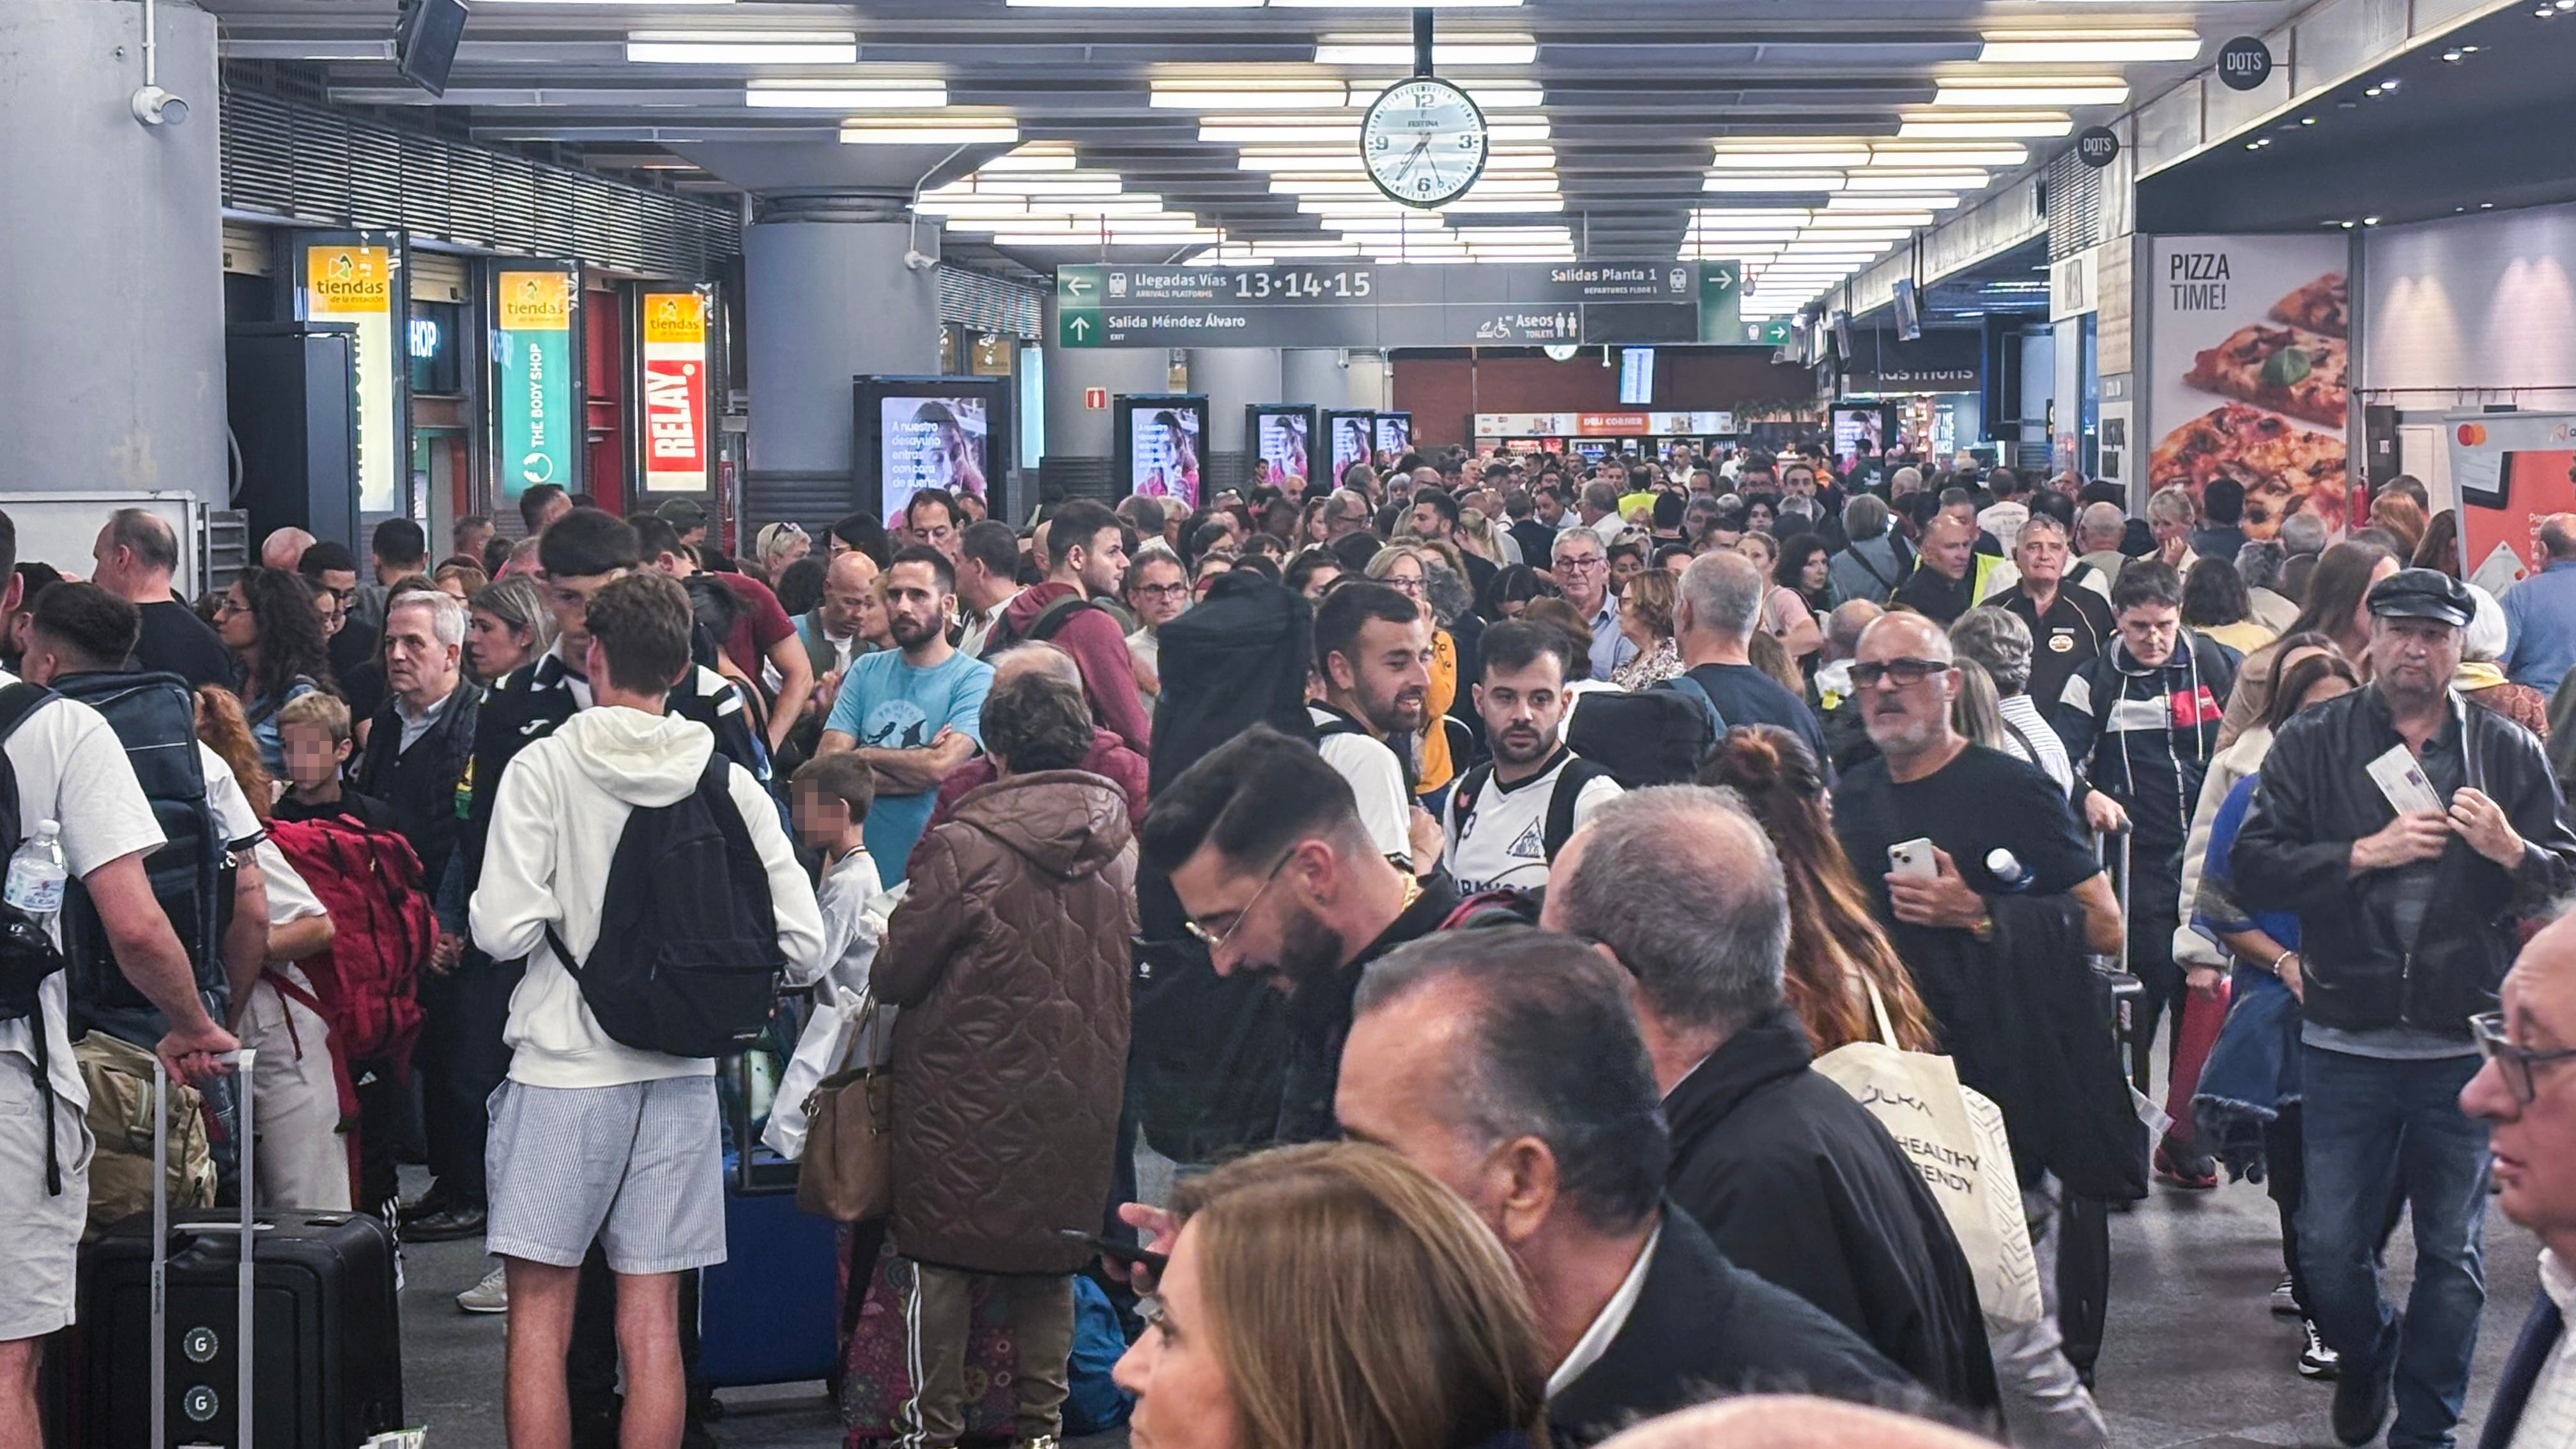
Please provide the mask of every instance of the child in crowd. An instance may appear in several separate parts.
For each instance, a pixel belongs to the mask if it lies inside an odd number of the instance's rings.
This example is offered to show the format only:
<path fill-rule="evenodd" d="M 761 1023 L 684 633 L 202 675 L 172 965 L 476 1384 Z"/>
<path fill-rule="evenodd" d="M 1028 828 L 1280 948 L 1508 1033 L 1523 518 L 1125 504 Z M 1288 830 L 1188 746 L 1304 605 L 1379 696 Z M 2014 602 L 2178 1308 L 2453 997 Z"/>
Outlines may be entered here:
<path fill-rule="evenodd" d="M 289 786 L 272 807 L 273 818 L 292 822 L 344 816 L 373 829 L 395 829 L 393 814 L 384 801 L 344 788 L 343 771 L 353 751 L 350 713 L 345 703 L 328 693 L 314 691 L 290 700 L 277 713 L 282 758 Z"/>
<path fill-rule="evenodd" d="M 798 770 L 791 783 L 792 812 L 799 846 L 823 853 L 824 869 L 817 895 L 825 928 L 824 970 L 852 992 L 864 992 L 883 922 L 865 918 L 865 907 L 882 892 L 881 878 L 864 842 L 863 827 L 874 798 L 873 771 L 854 751 L 814 759 Z"/>

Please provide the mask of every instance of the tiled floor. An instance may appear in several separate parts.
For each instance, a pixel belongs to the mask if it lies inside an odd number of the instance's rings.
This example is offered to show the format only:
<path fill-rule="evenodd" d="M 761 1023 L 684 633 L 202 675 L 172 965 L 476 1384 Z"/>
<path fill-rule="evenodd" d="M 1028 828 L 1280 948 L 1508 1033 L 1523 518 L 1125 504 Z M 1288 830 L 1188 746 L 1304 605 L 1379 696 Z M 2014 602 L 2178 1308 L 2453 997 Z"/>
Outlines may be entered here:
<path fill-rule="evenodd" d="M 2269 1315 L 2267 1301 L 2281 1270 L 2273 1209 L 2258 1187 L 2238 1183 L 2204 1195 L 2160 1188 L 2134 1211 L 2114 1217 L 2115 1273 L 2110 1325 L 2099 1370 L 2100 1400 L 2112 1424 L 2114 1449 L 2332 1446 L 2326 1415 L 2331 1388 L 2295 1376 L 2296 1323 Z M 431 1445 L 500 1445 L 502 1319 L 459 1314 L 449 1297 L 475 1280 L 485 1263 L 473 1243 L 409 1248 L 404 1313 L 410 1417 L 429 1424 Z M 2535 1243 L 2492 1212 L 2488 1229 L 2489 1304 L 2461 1442 L 2472 1443 L 2504 1355 L 2535 1290 Z M 725 1445 L 824 1448 L 840 1442 L 833 1411 L 816 1384 L 725 1392 L 728 1414 L 715 1431 Z M 2391 1252 L 2392 1276 L 2401 1288 L 2412 1253 L 2402 1230 Z M 1123 1434 L 1081 1442 L 1096 1449 L 1124 1444 Z"/>

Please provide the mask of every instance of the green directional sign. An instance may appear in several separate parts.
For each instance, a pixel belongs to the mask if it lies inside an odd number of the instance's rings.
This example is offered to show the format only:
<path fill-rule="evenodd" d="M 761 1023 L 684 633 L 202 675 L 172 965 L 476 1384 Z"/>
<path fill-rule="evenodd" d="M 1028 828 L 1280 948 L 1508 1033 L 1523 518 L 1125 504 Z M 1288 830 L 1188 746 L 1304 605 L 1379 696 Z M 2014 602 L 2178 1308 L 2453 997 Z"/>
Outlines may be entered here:
<path fill-rule="evenodd" d="M 1698 262 L 1698 340 L 1704 343 L 1733 343 L 1741 333 L 1741 262 L 1729 260 Z"/>
<path fill-rule="evenodd" d="M 1105 335 L 1101 307 L 1107 285 L 1105 267 L 1096 264 L 1059 267 L 1057 278 L 1058 323 L 1057 340 L 1059 347 L 1078 348 L 1103 346 Z"/>

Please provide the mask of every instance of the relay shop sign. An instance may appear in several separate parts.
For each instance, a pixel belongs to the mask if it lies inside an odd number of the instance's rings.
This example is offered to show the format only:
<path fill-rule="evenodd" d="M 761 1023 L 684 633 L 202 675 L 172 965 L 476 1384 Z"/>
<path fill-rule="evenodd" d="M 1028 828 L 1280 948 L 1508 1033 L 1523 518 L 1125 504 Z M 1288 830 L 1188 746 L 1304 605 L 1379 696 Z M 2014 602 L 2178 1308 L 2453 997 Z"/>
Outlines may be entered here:
<path fill-rule="evenodd" d="M 1061 347 L 1358 347 L 1735 342 L 1742 336 L 1739 263 L 1729 262 L 1284 266 L 1261 268 L 1066 266 L 1057 271 L 1057 342 Z"/>
<path fill-rule="evenodd" d="M 639 294 L 641 350 L 640 413 L 643 485 L 646 492 L 701 493 L 708 489 L 708 298 L 698 289 L 646 290 Z"/>
<path fill-rule="evenodd" d="M 498 402 L 497 462 L 503 496 L 514 500 L 530 487 L 550 482 L 574 490 L 575 441 L 582 427 L 572 356 L 572 310 L 576 276 L 567 269 L 496 271 L 495 396 Z"/>
<path fill-rule="evenodd" d="M 355 409 L 357 417 L 358 506 L 361 513 L 385 515 L 401 511 L 403 385 L 408 368 L 396 338 L 397 252 L 390 244 L 316 244 L 304 248 L 305 320 L 355 324 Z"/>

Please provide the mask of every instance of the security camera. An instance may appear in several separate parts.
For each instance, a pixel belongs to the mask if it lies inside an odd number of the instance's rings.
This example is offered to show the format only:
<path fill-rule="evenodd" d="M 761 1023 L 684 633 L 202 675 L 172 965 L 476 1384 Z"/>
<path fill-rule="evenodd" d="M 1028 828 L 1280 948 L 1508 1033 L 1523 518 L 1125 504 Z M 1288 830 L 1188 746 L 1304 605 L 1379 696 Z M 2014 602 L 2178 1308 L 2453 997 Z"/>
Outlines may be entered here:
<path fill-rule="evenodd" d="M 177 126 L 184 123 L 189 113 L 189 105 L 184 99 L 156 85 L 140 87 L 132 95 L 130 105 L 136 120 L 148 126 Z"/>
<path fill-rule="evenodd" d="M 916 272 L 929 270 L 938 265 L 938 258 L 917 249 L 908 249 L 903 259 L 906 267 Z"/>

